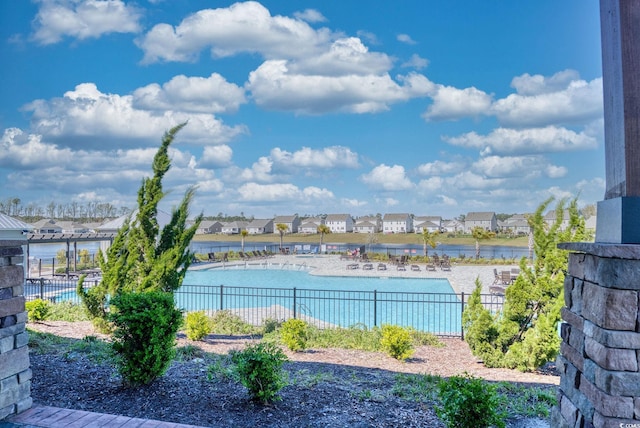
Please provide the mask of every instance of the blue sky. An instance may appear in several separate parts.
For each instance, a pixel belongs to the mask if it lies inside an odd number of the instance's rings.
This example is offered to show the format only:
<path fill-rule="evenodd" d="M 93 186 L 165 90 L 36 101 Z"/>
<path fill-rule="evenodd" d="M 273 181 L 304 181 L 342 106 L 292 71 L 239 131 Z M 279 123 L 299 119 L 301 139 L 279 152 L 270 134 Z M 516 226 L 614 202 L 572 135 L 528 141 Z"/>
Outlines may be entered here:
<path fill-rule="evenodd" d="M 165 180 L 166 209 L 176 204 L 190 185 L 198 185 L 192 212 L 254 215 L 259 218 L 288 214 L 350 213 L 354 216 L 403 212 L 452 218 L 471 211 L 529 213 L 550 195 L 557 198 L 579 196 L 581 207 L 604 199 L 604 156 L 599 9 L 597 0 L 446 1 L 285 1 L 239 2 L 170 0 L 39 0 L 0 2 L 0 185 L 0 200 L 18 196 L 24 204 L 109 202 L 117 207 L 133 207 L 141 178 L 150 174 L 152 160 L 164 131 L 188 119 L 172 147 L 172 168 Z"/>

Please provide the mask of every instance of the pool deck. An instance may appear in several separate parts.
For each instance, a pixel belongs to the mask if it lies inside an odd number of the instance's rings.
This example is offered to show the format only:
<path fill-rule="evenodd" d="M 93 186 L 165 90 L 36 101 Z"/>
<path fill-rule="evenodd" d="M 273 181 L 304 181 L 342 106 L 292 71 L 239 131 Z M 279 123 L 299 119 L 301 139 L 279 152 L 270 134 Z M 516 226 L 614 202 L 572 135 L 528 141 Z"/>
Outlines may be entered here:
<path fill-rule="evenodd" d="M 201 263 L 192 265 L 191 269 L 197 270 L 214 268 L 246 266 L 258 268 L 265 265 L 309 269 L 309 273 L 313 275 L 326 276 L 382 277 L 391 278 L 442 278 L 447 279 L 456 293 L 470 294 L 474 291 L 476 278 L 479 278 L 483 286 L 483 293 L 490 294 L 489 287 L 494 283 L 494 268 L 498 271 L 507 270 L 518 266 L 514 264 L 496 265 L 452 265 L 449 271 L 438 268 L 434 271 L 427 271 L 425 263 L 415 263 L 420 270 L 412 270 L 410 265 L 405 266 L 405 270 L 399 270 L 392 263 L 386 263 L 387 270 L 377 270 L 378 261 L 370 261 L 374 268 L 369 270 L 363 268 L 366 262 L 355 262 L 351 260 L 341 260 L 340 255 L 306 255 L 302 256 L 290 255 L 277 255 L 266 259 L 255 259 L 247 261 L 233 261 L 226 263 Z M 349 268 L 349 265 L 358 264 L 358 268 Z"/>

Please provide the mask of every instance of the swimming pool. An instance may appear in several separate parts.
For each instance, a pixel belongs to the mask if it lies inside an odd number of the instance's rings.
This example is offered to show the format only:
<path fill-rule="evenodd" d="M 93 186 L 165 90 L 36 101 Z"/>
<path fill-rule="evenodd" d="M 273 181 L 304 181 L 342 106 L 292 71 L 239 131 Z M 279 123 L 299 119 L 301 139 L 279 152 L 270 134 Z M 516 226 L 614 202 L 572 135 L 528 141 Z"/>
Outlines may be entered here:
<path fill-rule="evenodd" d="M 446 279 L 315 276 L 303 271 L 275 269 L 213 269 L 188 272 L 182 286 L 176 293 L 176 304 L 186 311 L 204 310 L 210 312 L 223 309 L 232 311 L 251 323 L 260 325 L 266 318 L 285 319 L 293 316 L 304 319 L 320 327 L 347 327 L 358 325 L 370 328 L 384 324 L 394 324 L 448 336 L 460 334 L 461 316 L 461 302 Z"/>

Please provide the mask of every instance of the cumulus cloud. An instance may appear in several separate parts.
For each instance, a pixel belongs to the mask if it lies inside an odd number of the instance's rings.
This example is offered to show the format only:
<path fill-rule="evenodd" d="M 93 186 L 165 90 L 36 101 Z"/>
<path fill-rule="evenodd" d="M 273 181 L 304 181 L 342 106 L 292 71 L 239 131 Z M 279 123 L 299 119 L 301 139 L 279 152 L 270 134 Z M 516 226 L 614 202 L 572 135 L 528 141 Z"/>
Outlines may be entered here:
<path fill-rule="evenodd" d="M 261 54 L 264 58 L 289 58 L 293 55 L 312 55 L 318 52 L 321 46 L 325 45 L 333 35 L 326 29 L 315 30 L 305 21 L 282 16 L 272 16 L 267 8 L 254 1 L 236 3 L 226 8 L 201 10 L 186 18 L 175 28 L 168 24 L 158 24 L 136 42 L 144 52 L 143 64 L 159 61 L 194 61 L 202 49 L 209 48 L 213 57 L 224 57 L 244 52 Z"/>
<path fill-rule="evenodd" d="M 486 93 L 473 87 L 462 89 L 455 88 L 450 86 L 436 85 L 435 89 L 431 95 L 433 102 L 428 108 L 427 111 L 423 114 L 423 118 L 428 121 L 447 120 L 455 120 L 469 116 L 475 117 L 487 114 L 492 102 L 492 95 Z"/>
<path fill-rule="evenodd" d="M 384 164 L 381 164 L 372 169 L 370 172 L 361 176 L 361 180 L 366 184 L 373 188 L 389 191 L 407 190 L 412 188 L 414 185 L 406 175 L 404 167 L 399 165 L 388 166 Z"/>
<path fill-rule="evenodd" d="M 582 123 L 594 120 L 603 115 L 602 87 L 602 78 L 593 79 L 589 82 L 579 79 L 576 72 L 568 70 L 556 74 L 548 78 L 539 75 L 531 76 L 527 74 L 514 78 L 511 84 L 518 92 L 495 102 L 491 109 L 503 126 L 512 127 L 537 127 L 554 124 L 577 123 Z"/>
<path fill-rule="evenodd" d="M 430 62 L 426 59 L 422 58 L 418 55 L 417 54 L 413 54 L 409 60 L 404 62 L 401 66 L 405 68 L 414 68 L 420 70 L 427 67 L 429 63 Z"/>
<path fill-rule="evenodd" d="M 510 154 L 515 153 L 523 154 L 528 153 L 561 152 L 596 148 L 597 140 L 591 136 L 564 128 L 560 128 L 553 126 L 542 128 L 535 128 L 518 130 L 505 128 L 498 128 L 486 135 L 480 135 L 475 132 L 471 132 L 457 137 L 446 137 L 445 141 L 456 146 L 479 149 L 485 154 L 498 153 Z"/>
<path fill-rule="evenodd" d="M 83 145 L 108 142 L 115 147 L 132 140 L 144 141 L 148 144 L 156 143 L 167 129 L 180 123 L 190 122 L 180 133 L 179 140 L 195 144 L 220 144 L 228 142 L 237 136 L 247 132 L 244 126 L 229 127 L 212 115 L 181 112 L 182 111 L 166 111 L 158 113 L 136 109 L 133 105 L 133 96 L 129 95 L 107 94 L 100 92 L 94 83 L 84 83 L 76 86 L 74 90 L 66 92 L 63 97 L 49 100 L 37 100 L 24 106 L 23 110 L 32 112 L 31 125 L 34 132 L 45 136 L 61 144 L 76 145 Z"/>
<path fill-rule="evenodd" d="M 104 34 L 115 33 L 138 33 L 141 29 L 139 22 L 142 17 L 142 13 L 138 8 L 126 4 L 120 0 L 37 0 L 39 4 L 39 9 L 34 21 L 35 30 L 31 38 L 38 43 L 45 45 L 57 43 L 65 36 L 76 38 L 81 40 L 89 38 L 98 38 Z"/>
<path fill-rule="evenodd" d="M 255 202 L 273 202 L 299 200 L 307 202 L 313 200 L 324 200 L 334 197 L 333 193 L 326 189 L 321 189 L 313 186 L 302 189 L 290 183 L 265 184 L 251 183 L 244 183 L 238 190 L 241 200 Z"/>
<path fill-rule="evenodd" d="M 277 61 L 267 61 L 250 74 L 247 88 L 251 91 L 256 104 L 267 109 L 280 110 L 289 110 L 305 114 L 317 114 L 335 111 L 358 113 L 371 113 L 388 110 L 390 104 L 407 100 L 414 97 L 423 96 L 431 89 L 432 85 L 424 76 L 410 74 L 401 78 L 401 86 L 387 74 L 379 75 L 353 75 L 339 76 L 303 75 L 291 73 L 285 60 Z"/>
<path fill-rule="evenodd" d="M 437 175 L 450 174 L 460 172 L 466 167 L 466 164 L 462 162 L 447 162 L 439 160 L 435 160 L 437 161 L 422 164 L 418 166 L 417 171 L 420 175 Z"/>
<path fill-rule="evenodd" d="M 208 77 L 189 77 L 182 75 L 176 76 L 161 86 L 156 83 L 134 90 L 132 104 L 134 108 L 146 110 L 179 110 L 187 112 L 206 113 L 225 113 L 236 112 L 241 104 L 246 103 L 244 89 L 226 81 L 219 73 L 213 73 Z"/>
<path fill-rule="evenodd" d="M 304 147 L 296 152 L 290 152 L 277 148 L 272 149 L 270 155 L 275 165 L 284 170 L 289 170 L 298 168 L 319 169 L 349 168 L 354 169 L 359 167 L 358 159 L 358 155 L 348 148 L 339 146 L 333 146 L 320 149 L 313 149 L 308 147 Z"/>
<path fill-rule="evenodd" d="M 328 20 L 318 11 L 314 9 L 307 9 L 301 12 L 295 12 L 294 15 L 295 18 L 312 23 L 324 22 Z"/>
<path fill-rule="evenodd" d="M 415 45 L 417 43 L 407 34 L 398 34 L 396 38 L 397 38 L 397 40 L 403 43 L 411 45 Z"/>
<path fill-rule="evenodd" d="M 208 146 L 204 148 L 202 156 L 199 163 L 203 167 L 210 167 L 212 168 L 230 166 L 233 153 L 231 148 L 227 145 L 218 145 L 216 146 Z"/>
<path fill-rule="evenodd" d="M 368 204 L 368 203 L 369 202 L 356 199 L 345 198 L 341 198 L 340 203 L 341 201 L 341 204 L 348 207 L 357 208 L 364 206 Z"/>
<path fill-rule="evenodd" d="M 561 166 L 552 165 L 542 156 L 532 155 L 534 156 L 489 156 L 481 158 L 472 165 L 472 170 L 485 176 L 493 178 L 500 178 L 519 177 L 532 178 L 541 176 L 543 174 L 550 178 L 558 178 L 563 176 L 567 173 L 567 169 Z"/>

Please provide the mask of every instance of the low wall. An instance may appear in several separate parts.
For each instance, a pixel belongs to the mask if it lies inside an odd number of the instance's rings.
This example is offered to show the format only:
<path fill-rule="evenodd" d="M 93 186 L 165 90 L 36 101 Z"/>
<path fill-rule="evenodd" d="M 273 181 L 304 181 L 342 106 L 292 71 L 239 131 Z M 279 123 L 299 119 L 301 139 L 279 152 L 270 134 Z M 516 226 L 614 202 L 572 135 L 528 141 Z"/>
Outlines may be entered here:
<path fill-rule="evenodd" d="M 32 373 L 30 367 L 28 348 L 28 335 L 25 329 L 27 318 L 25 309 L 23 256 L 22 246 L 27 241 L 13 240 L 0 240 L 0 421 L 10 415 L 19 413 L 31 407 L 32 403 L 30 392 Z"/>
<path fill-rule="evenodd" d="M 559 245 L 564 249 L 574 251 L 569 258 L 569 271 L 564 284 L 565 304 L 562 314 L 564 322 L 561 327 L 561 354 L 558 358 L 558 368 L 561 374 L 558 405 L 553 418 L 553 426 L 564 427 L 640 427 L 640 246 L 636 245 L 572 243 Z"/>

